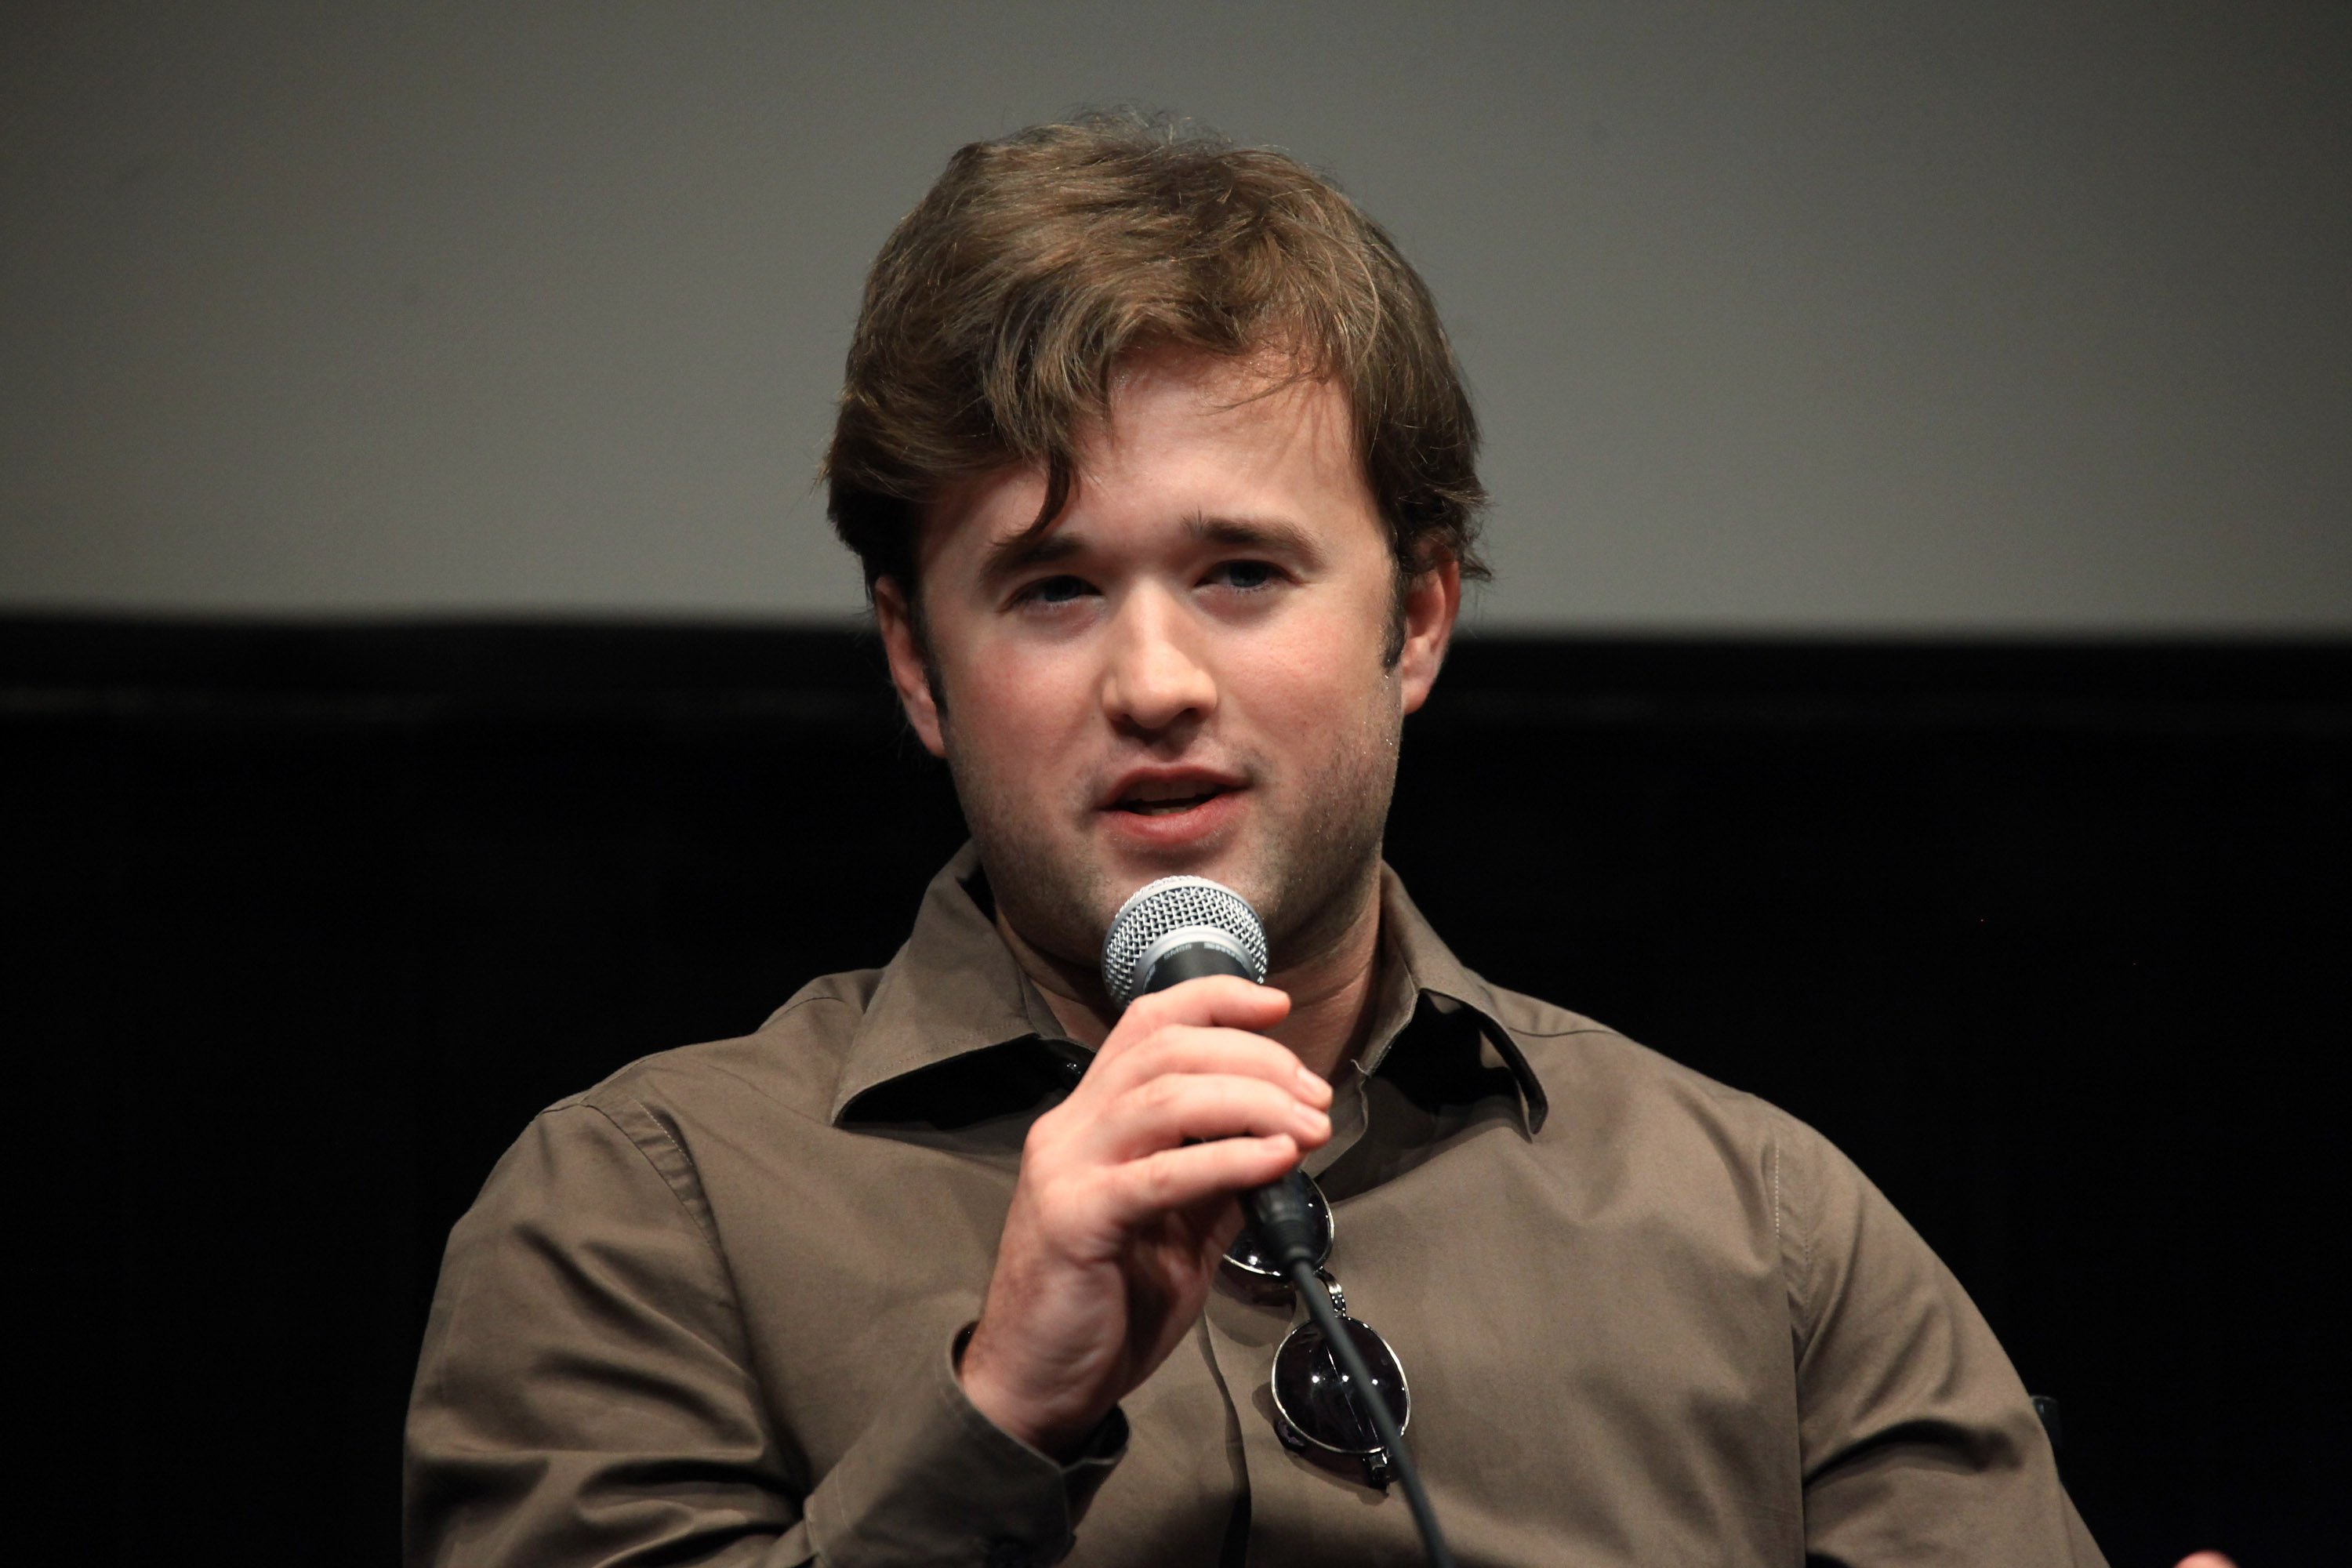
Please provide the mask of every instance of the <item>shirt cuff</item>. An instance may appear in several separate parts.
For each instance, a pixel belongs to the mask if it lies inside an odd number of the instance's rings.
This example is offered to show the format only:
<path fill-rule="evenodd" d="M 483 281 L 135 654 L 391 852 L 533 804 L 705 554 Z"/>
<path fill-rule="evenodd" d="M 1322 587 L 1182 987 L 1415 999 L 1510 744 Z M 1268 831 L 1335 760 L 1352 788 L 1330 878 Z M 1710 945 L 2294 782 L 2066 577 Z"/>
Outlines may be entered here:
<path fill-rule="evenodd" d="M 1003 1568 L 1042 1568 L 1067 1555 L 1087 1503 L 1125 1452 L 1129 1430 L 1123 1414 L 1115 1408 L 1065 1465 L 999 1428 L 970 1403 L 956 1375 L 954 1358 L 962 1332 L 923 1362 L 923 1369 L 877 1411 L 874 1421 L 809 1496 L 804 1515 L 812 1543 L 824 1563 L 848 1568 L 891 1563 L 967 1562 Z"/>

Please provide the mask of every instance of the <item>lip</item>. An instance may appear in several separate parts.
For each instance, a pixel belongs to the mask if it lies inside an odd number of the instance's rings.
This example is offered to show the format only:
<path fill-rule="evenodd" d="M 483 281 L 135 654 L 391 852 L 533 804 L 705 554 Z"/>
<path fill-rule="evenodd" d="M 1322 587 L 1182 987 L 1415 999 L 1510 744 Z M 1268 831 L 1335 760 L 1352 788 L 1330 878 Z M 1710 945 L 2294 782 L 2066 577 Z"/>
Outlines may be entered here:
<path fill-rule="evenodd" d="M 1240 816 L 1247 786 L 1241 779 L 1212 771 L 1193 768 L 1151 768 L 1135 770 L 1124 775 L 1110 788 L 1097 813 L 1113 837 L 1139 849 L 1165 850 L 1197 847 L 1228 830 Z M 1149 815 L 1122 810 L 1118 803 L 1142 784 L 1194 785 L 1216 792 L 1185 810 Z"/>
<path fill-rule="evenodd" d="M 1172 786 L 1192 786 L 1204 790 L 1233 792 L 1246 787 L 1244 779 L 1198 766 L 1137 767 L 1120 775 L 1099 800 L 1100 810 L 1118 811 L 1119 802 L 1146 785 Z"/>

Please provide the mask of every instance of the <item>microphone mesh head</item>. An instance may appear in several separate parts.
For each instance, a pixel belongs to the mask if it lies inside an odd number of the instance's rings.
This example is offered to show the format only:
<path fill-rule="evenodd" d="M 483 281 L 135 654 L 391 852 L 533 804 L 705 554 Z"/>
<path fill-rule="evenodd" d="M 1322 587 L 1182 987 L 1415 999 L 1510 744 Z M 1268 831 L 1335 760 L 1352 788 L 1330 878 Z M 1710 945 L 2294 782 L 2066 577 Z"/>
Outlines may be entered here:
<path fill-rule="evenodd" d="M 1247 901 L 1224 886 L 1204 878 L 1180 876 L 1155 879 L 1132 895 L 1115 916 L 1105 942 L 1102 959 L 1103 979 L 1112 999 L 1122 1007 L 1133 999 L 1136 963 L 1156 942 L 1171 931 L 1189 927 L 1209 927 L 1234 937 L 1247 954 L 1258 980 L 1263 983 L 1267 968 L 1267 948 L 1263 926 Z"/>

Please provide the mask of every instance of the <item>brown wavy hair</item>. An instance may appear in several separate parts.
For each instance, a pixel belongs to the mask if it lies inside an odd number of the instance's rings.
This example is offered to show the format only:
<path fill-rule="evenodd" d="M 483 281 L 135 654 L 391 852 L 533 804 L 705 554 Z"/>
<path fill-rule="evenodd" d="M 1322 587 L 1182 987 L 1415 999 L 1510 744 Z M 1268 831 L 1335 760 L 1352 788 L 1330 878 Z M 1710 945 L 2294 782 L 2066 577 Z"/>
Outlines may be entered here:
<path fill-rule="evenodd" d="M 1403 583 L 1450 554 L 1469 578 L 1486 575 L 1475 545 L 1485 493 L 1475 469 L 1477 428 L 1458 367 L 1428 290 L 1387 234 L 1328 182 L 1293 158 L 1161 119 L 1120 112 L 1090 114 L 959 149 L 930 192 L 895 228 L 872 268 L 849 353 L 835 435 L 823 468 L 833 524 L 862 563 L 868 589 L 891 577 L 916 605 L 916 531 L 922 506 L 956 482 L 1013 464 L 1042 464 L 1049 480 L 1041 529 L 1066 505 L 1081 436 L 1108 423 L 1113 372 L 1125 355 L 1171 347 L 1228 359 L 1267 359 L 1292 377 L 1332 377 L 1349 393 L 1360 457 Z"/>

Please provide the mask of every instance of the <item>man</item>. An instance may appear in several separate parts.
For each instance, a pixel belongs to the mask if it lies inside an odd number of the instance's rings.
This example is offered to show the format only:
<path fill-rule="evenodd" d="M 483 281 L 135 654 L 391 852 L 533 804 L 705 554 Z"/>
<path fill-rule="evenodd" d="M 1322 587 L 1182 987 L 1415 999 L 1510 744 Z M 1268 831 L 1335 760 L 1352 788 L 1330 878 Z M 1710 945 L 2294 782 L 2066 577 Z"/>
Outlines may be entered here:
<path fill-rule="evenodd" d="M 1344 1563 L 1418 1561 L 1414 1526 L 1374 1463 L 1299 1444 L 1268 1387 L 1297 1305 L 1223 1258 L 1239 1224 L 1234 1194 L 1306 1163 L 1338 1219 L 1328 1270 L 1406 1370 L 1413 1449 L 1464 1563 L 2097 1563 L 2024 1392 L 1966 1295 L 1867 1182 L 1810 1129 L 1554 1006 L 1488 987 L 1449 953 L 1379 860 L 1403 721 L 1431 693 L 1476 554 L 1473 419 L 1428 294 L 1378 227 L 1295 162 L 1120 120 L 1089 120 L 964 149 L 876 263 L 828 465 L 835 521 L 863 560 L 894 683 L 912 731 L 950 766 L 974 842 L 932 885 L 908 944 L 887 968 L 815 981 L 751 1037 L 650 1058 L 537 1118 L 452 1236 L 408 1428 L 410 1553 L 419 1563 Z M 1094 967 L 1111 915 L 1138 886 L 1171 872 L 1210 876 L 1246 896 L 1268 927 L 1270 985 L 1200 979 L 1115 1010 Z"/>

